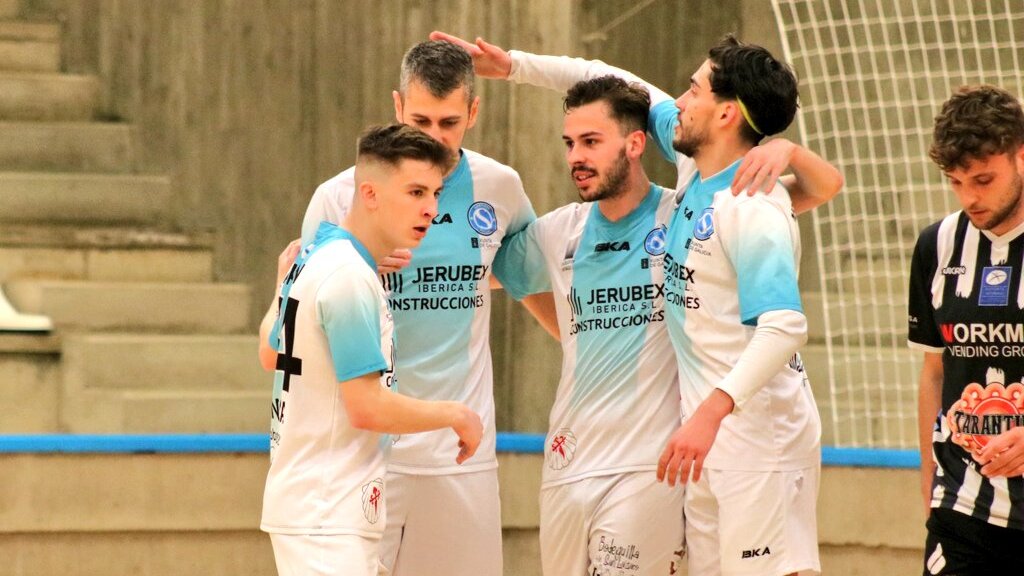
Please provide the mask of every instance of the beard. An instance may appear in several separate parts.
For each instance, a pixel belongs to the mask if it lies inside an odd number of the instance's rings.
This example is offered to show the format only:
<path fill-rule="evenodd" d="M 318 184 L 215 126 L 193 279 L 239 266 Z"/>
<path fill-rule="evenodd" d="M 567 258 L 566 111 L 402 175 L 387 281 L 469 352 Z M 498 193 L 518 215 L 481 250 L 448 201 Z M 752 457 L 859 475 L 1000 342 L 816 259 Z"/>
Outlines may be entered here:
<path fill-rule="evenodd" d="M 984 221 L 976 222 L 968 215 L 973 225 L 980 230 L 989 230 L 998 227 L 1015 214 L 1019 207 L 1021 202 L 1022 192 L 1024 192 L 1024 181 L 1019 173 L 1014 170 L 1014 177 L 1009 186 L 1008 202 L 1004 205 L 999 207 Z"/>
<path fill-rule="evenodd" d="M 678 152 L 689 157 L 694 158 L 700 149 L 708 140 L 706 130 L 700 131 L 691 129 L 689 130 L 680 126 L 680 135 L 673 140 L 673 148 Z"/>
<path fill-rule="evenodd" d="M 587 202 L 593 202 L 615 198 L 621 195 L 625 192 L 625 183 L 629 173 L 629 162 L 623 149 L 613 164 L 609 169 L 603 181 L 592 193 L 588 194 L 581 190 L 579 191 L 581 200 Z M 582 166 L 573 168 L 572 173 L 582 169 L 593 173 L 597 173 L 594 169 Z"/>

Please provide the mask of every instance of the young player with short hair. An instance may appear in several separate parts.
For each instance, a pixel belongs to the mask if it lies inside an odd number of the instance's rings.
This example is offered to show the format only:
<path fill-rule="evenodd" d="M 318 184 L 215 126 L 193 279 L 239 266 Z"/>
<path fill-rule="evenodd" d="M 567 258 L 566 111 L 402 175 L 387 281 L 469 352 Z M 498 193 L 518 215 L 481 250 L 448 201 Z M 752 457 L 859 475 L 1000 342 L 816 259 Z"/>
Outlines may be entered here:
<path fill-rule="evenodd" d="M 271 463 L 265 490 L 261 528 L 270 534 L 280 575 L 377 575 L 379 544 L 385 521 L 385 458 L 390 439 L 383 435 L 452 429 L 458 437 L 458 464 L 474 455 L 483 433 L 480 418 L 465 405 L 457 402 L 428 402 L 393 393 L 399 385 L 394 376 L 394 326 L 376 271 L 376 262 L 397 248 L 413 248 L 421 242 L 437 212 L 437 197 L 451 156 L 441 144 L 424 134 L 403 124 L 369 129 L 360 140 L 351 210 L 339 226 L 324 222 L 292 267 L 279 291 L 281 312 L 270 337 L 279 353 L 272 408 Z M 455 447 L 455 439 L 445 430 L 446 441 Z"/>
<path fill-rule="evenodd" d="M 921 459 L 921 486 L 928 517 L 924 575 L 1024 573 L 1024 558 L 1019 551 L 1024 539 L 1024 384 L 1024 199 L 1024 112 L 1016 97 L 995 86 L 962 87 L 945 103 L 936 119 L 930 156 L 947 177 L 962 208 L 928 227 L 919 236 L 912 261 L 909 296 L 909 345 L 925 353 L 920 379 L 919 420 Z"/>

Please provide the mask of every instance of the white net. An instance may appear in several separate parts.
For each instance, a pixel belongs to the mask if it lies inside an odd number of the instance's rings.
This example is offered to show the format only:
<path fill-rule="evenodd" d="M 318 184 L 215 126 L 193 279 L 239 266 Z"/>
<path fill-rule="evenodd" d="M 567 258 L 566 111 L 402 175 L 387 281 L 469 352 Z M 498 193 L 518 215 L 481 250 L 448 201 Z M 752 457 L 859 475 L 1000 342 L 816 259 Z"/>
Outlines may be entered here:
<path fill-rule="evenodd" d="M 916 402 L 920 355 L 906 347 L 906 297 L 909 262 L 919 230 L 958 208 L 951 191 L 927 156 L 934 116 L 956 87 L 966 84 L 992 83 L 1024 96 L 1024 0 L 772 0 L 786 56 L 801 79 L 801 110 L 798 121 L 802 142 L 840 167 L 847 185 L 838 198 L 812 214 L 821 292 L 808 296 L 809 315 L 819 304 L 824 328 L 823 354 L 828 362 L 814 377 L 828 375 L 828 396 L 819 398 L 825 427 L 823 442 L 830 445 L 899 448 L 916 447 Z"/>

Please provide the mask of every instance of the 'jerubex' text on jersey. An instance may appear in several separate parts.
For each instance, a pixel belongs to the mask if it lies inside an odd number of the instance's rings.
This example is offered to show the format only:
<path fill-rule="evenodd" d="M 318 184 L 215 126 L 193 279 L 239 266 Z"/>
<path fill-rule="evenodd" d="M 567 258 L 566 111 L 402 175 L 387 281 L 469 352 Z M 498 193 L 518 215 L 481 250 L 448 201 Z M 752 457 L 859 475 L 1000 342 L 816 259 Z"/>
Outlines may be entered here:
<path fill-rule="evenodd" d="M 265 489 L 261 529 L 276 534 L 353 534 L 379 538 L 384 528 L 384 480 L 387 436 L 351 427 L 339 383 L 371 373 L 380 373 L 381 387 L 393 387 L 393 325 L 371 256 L 359 242 L 345 230 L 325 223 L 296 261 L 282 287 L 279 319 L 270 336 L 271 345 L 279 351 L 272 406 L 271 464 Z"/>
<path fill-rule="evenodd" d="M 1024 425 L 1024 223 L 1001 236 L 976 229 L 963 212 L 956 212 L 922 231 L 912 259 L 909 296 L 909 341 L 912 348 L 942 354 L 943 376 L 941 412 L 937 416 L 933 437 L 933 455 L 937 463 L 931 506 L 954 510 L 997 526 L 1024 530 L 1024 480 L 1021 476 L 988 478 L 979 472 L 980 466 L 969 453 L 979 451 L 993 438 L 1012 428 Z"/>
<path fill-rule="evenodd" d="M 632 213 L 613 223 L 603 216 L 597 203 L 570 204 L 545 215 L 506 242 L 496 268 L 508 292 L 516 298 L 553 289 L 563 351 L 561 377 L 551 415 L 545 450 L 544 486 L 551 486 L 594 476 L 655 469 L 664 444 L 679 424 L 679 396 L 673 352 L 665 330 L 663 266 L 667 222 L 674 207 L 674 193 L 652 185 L 642 203 Z"/>
<path fill-rule="evenodd" d="M 732 196 L 730 186 L 740 161 L 704 181 L 695 174 L 670 225 L 665 263 L 667 320 L 678 363 L 684 421 L 727 376 L 749 344 L 761 313 L 780 310 L 802 311 L 797 284 L 796 264 L 799 260 L 799 233 L 786 190 L 778 183 L 770 194 Z M 820 461 L 820 418 L 798 354 L 787 365 L 779 366 L 776 374 L 748 398 L 733 397 L 737 408 L 724 420 L 704 465 L 712 470 L 781 471 L 816 466 Z"/>
<path fill-rule="evenodd" d="M 382 278 L 394 319 L 401 353 L 396 360 L 396 373 L 401 385 L 400 393 L 426 400 L 448 400 L 464 402 L 483 419 L 484 437 L 475 455 L 460 466 L 454 462 L 459 450 L 456 436 L 448 429 L 399 436 L 392 449 L 388 470 L 409 474 L 459 474 L 496 468 L 492 366 L 489 346 L 490 294 L 489 281 L 493 262 L 502 240 L 536 218 L 515 170 L 474 152 L 464 149 L 457 167 L 444 179 L 437 215 L 427 235 L 413 252 L 410 266 Z M 354 190 L 354 169 L 349 169 L 321 185 L 313 196 L 302 226 L 304 241 L 322 221 L 339 222 L 348 211 Z"/>

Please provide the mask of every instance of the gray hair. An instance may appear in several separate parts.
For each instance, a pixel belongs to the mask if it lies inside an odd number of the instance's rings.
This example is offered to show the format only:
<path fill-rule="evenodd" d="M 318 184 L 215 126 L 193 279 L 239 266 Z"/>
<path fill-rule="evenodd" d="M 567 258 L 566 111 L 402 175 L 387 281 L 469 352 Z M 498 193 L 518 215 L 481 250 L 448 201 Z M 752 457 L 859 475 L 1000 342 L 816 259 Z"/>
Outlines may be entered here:
<path fill-rule="evenodd" d="M 401 67 L 400 92 L 403 100 L 407 92 L 410 82 L 415 81 L 423 86 L 436 98 L 444 98 L 460 87 L 466 87 L 467 101 L 472 102 L 475 94 L 474 87 L 475 76 L 472 59 L 464 49 L 452 43 L 441 41 L 427 41 L 415 45 L 404 55 Z"/>

